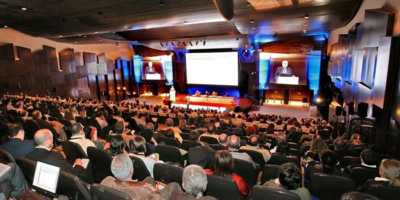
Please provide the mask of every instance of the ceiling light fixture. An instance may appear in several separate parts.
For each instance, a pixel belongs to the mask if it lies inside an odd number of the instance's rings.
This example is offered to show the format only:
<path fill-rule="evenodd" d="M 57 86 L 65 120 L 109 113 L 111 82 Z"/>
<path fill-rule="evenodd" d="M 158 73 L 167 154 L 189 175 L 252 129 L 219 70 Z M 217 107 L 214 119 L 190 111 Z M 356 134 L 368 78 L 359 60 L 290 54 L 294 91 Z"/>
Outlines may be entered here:
<path fill-rule="evenodd" d="M 28 9 L 25 7 L 21 7 L 22 12 L 23 11 L 27 11 Z"/>
<path fill-rule="evenodd" d="M 309 19 L 309 15 L 307 14 L 305 14 L 304 19 L 308 20 Z"/>
<path fill-rule="evenodd" d="M 250 23 L 253 24 L 255 23 L 255 20 L 251 19 L 250 18 Z"/>
<path fill-rule="evenodd" d="M 6 25 L 4 25 L 3 28 L 5 28 L 5 29 L 9 27 Z"/>

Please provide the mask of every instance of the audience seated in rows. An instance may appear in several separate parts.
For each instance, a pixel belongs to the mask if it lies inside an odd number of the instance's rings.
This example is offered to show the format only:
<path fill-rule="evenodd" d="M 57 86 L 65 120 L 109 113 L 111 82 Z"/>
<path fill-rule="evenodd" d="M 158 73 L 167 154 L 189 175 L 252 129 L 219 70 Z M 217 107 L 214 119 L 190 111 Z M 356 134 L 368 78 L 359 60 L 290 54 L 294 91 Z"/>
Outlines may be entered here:
<path fill-rule="evenodd" d="M 301 200 L 311 200 L 311 195 L 307 188 L 303 187 L 301 187 L 301 174 L 299 168 L 293 163 L 286 163 L 282 165 L 281 164 L 281 168 L 280 173 L 278 178 L 269 181 L 263 184 L 265 186 L 270 187 L 274 187 L 283 188 L 295 193 L 299 196 Z"/>
<path fill-rule="evenodd" d="M 22 126 L 18 124 L 8 124 L 7 126 L 8 138 L 0 147 L 0 148 L 5 150 L 10 153 L 13 157 L 23 157 L 25 156 L 32 151 L 34 147 L 34 143 L 32 140 L 26 139 L 25 138 L 25 132 Z"/>
<path fill-rule="evenodd" d="M 233 172 L 234 167 L 234 163 L 233 156 L 229 151 L 224 150 L 220 150 L 215 153 L 213 169 L 206 169 L 206 173 L 209 175 L 215 175 L 225 177 L 232 180 L 236 185 L 240 193 L 243 197 L 246 197 L 249 193 L 249 188 L 247 184 L 242 177 L 237 174 Z"/>

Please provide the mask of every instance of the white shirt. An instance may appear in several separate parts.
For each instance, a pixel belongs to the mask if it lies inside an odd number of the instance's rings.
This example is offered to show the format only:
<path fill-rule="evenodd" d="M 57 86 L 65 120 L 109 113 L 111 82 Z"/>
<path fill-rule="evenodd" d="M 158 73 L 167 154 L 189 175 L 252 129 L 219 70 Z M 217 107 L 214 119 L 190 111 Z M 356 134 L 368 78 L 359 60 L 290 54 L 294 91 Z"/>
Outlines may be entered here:
<path fill-rule="evenodd" d="M 70 141 L 79 145 L 80 145 L 84 152 L 87 154 L 87 148 L 90 147 L 96 147 L 96 146 L 91 140 L 87 139 L 86 139 L 84 135 L 73 135 L 70 140 Z"/>

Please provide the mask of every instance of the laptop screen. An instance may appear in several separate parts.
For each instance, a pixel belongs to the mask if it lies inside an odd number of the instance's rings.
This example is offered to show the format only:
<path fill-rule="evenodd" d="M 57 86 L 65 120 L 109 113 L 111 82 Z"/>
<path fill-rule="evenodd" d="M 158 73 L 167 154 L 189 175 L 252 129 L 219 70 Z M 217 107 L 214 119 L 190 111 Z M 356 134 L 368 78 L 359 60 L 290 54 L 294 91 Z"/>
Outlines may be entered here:
<path fill-rule="evenodd" d="M 32 185 L 42 190 L 55 194 L 56 192 L 59 177 L 60 173 L 60 168 L 55 166 L 51 165 L 41 162 L 38 161 L 36 164 L 36 168 L 35 169 L 33 183 Z"/>

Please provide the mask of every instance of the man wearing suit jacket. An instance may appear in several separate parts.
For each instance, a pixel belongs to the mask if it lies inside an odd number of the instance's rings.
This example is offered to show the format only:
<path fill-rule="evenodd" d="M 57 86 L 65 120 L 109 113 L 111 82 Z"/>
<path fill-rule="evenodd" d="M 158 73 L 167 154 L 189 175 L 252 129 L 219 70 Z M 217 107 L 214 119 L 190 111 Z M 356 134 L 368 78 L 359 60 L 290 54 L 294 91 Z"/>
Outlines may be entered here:
<path fill-rule="evenodd" d="M 9 139 L 4 143 L 0 146 L 0 148 L 5 150 L 11 154 L 14 158 L 19 157 L 23 157 L 29 153 L 34 149 L 34 142 L 31 140 L 25 140 L 25 134 L 24 130 L 22 126 L 18 124 L 8 124 L 8 135 Z"/>
<path fill-rule="evenodd" d="M 53 135 L 50 130 L 46 129 L 40 129 L 35 133 L 34 138 L 35 142 L 37 145 L 32 152 L 26 155 L 26 159 L 27 158 L 31 160 L 38 161 L 59 167 L 64 171 L 68 172 L 81 177 L 84 178 L 84 169 L 82 166 L 82 162 L 79 158 L 75 162 L 73 166 L 59 153 L 52 151 L 53 145 Z"/>

